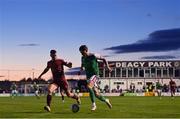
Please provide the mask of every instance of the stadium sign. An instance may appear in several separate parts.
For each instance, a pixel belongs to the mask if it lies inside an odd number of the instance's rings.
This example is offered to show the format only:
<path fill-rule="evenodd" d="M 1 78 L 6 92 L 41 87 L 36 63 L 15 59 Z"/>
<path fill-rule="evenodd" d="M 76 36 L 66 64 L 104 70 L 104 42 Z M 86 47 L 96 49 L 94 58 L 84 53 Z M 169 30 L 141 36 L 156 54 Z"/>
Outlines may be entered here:
<path fill-rule="evenodd" d="M 123 67 L 121 68 L 132 67 L 180 67 L 180 61 L 124 61 L 120 62 L 122 61 L 119 61 L 115 62 L 110 62 L 111 65 L 112 63 L 114 67 L 118 68 Z"/>

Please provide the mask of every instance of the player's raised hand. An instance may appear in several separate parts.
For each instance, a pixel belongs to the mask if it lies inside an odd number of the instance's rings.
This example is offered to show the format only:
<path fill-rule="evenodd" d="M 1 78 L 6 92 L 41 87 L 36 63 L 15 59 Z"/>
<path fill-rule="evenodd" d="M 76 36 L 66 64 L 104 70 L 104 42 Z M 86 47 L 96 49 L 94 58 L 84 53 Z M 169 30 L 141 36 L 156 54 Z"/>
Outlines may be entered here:
<path fill-rule="evenodd" d="M 112 67 L 111 69 L 108 65 L 107 68 L 110 73 L 111 71 L 112 73 Z"/>
<path fill-rule="evenodd" d="M 72 68 L 72 63 L 70 62 L 68 62 L 67 65 L 69 68 Z"/>

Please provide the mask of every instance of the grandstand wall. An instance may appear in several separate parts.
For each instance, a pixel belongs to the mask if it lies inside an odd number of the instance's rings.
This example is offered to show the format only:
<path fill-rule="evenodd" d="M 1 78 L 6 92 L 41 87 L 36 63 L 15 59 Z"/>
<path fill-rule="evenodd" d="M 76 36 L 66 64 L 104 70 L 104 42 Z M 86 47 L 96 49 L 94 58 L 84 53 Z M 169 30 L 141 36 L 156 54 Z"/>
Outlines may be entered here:
<path fill-rule="evenodd" d="M 176 82 L 177 86 L 180 86 L 180 60 L 175 60 L 177 61 L 111 61 L 107 62 L 111 65 L 112 70 L 111 74 L 101 62 L 99 66 L 100 70 L 100 85 L 101 89 L 103 89 L 108 86 L 110 91 L 117 90 L 126 90 L 130 89 L 131 86 L 135 86 L 135 89 L 139 91 L 143 90 L 147 85 L 154 84 L 159 80 L 163 85 L 169 85 L 170 78 L 171 78 Z"/>

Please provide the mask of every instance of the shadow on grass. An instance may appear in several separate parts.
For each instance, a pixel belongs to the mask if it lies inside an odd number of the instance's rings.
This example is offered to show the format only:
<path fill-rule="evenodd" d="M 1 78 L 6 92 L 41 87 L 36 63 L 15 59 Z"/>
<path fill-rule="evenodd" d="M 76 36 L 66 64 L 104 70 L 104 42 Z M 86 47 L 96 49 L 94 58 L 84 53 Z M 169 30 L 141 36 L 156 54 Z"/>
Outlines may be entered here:
<path fill-rule="evenodd" d="M 24 111 L 20 112 L 16 112 L 14 113 L 18 113 L 31 114 L 36 114 L 45 113 L 49 113 L 51 112 L 41 111 Z"/>

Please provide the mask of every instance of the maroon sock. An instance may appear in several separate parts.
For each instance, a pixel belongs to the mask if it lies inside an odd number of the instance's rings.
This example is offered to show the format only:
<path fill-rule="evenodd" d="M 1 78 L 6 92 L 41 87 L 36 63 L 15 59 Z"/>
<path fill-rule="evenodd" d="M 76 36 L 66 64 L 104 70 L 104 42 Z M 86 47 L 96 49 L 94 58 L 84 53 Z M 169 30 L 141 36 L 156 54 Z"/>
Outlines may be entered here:
<path fill-rule="evenodd" d="M 50 107 L 52 96 L 48 94 L 47 97 L 47 105 Z"/>
<path fill-rule="evenodd" d="M 61 98 L 62 96 L 62 100 L 64 100 L 64 96 L 62 94 Z"/>

